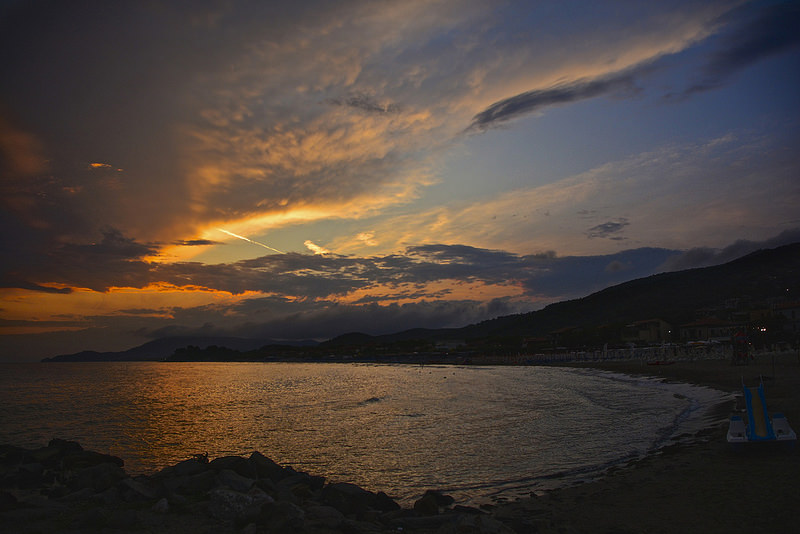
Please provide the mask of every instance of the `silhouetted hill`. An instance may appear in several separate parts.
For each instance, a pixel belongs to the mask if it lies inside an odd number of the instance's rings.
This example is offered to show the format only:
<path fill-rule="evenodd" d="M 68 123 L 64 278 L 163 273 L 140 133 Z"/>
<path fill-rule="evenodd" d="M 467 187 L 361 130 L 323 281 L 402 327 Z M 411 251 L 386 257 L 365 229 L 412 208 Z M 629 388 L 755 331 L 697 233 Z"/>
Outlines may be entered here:
<path fill-rule="evenodd" d="M 789 297 L 794 300 L 800 299 L 800 243 L 759 251 L 722 265 L 653 275 L 616 285 L 582 298 L 555 303 L 535 312 L 501 317 L 461 328 L 432 330 L 428 329 L 415 329 L 386 335 L 348 334 L 332 339 L 322 345 L 340 346 L 359 344 L 384 344 L 415 340 L 473 339 L 495 337 L 542 336 L 554 331 L 569 327 L 598 327 L 603 325 L 625 323 L 654 318 L 659 318 L 676 325 L 693 321 L 698 310 L 723 304 L 730 299 L 738 299 L 766 306 L 769 300 Z"/>
<path fill-rule="evenodd" d="M 616 285 L 582 298 L 552 304 L 539 311 L 502 317 L 459 328 L 439 329 L 418 328 L 385 335 L 374 336 L 362 333 L 347 333 L 320 344 L 322 350 L 331 349 L 346 350 L 350 348 L 384 345 L 409 346 L 415 341 L 475 340 L 497 338 L 539 337 L 567 327 L 590 328 L 623 324 L 646 319 L 659 318 L 676 325 L 695 320 L 697 311 L 705 308 L 720 307 L 732 299 L 738 299 L 752 308 L 766 307 L 779 300 L 800 300 L 800 242 L 778 248 L 758 251 L 723 265 L 658 274 Z M 171 337 L 156 340 L 123 352 L 100 353 L 89 351 L 51 358 L 43 361 L 108 361 L 159 360 L 168 358 L 177 350 L 191 345 L 203 349 L 214 345 L 237 351 L 245 352 L 271 345 L 315 346 L 317 342 L 282 343 L 269 340 L 216 337 Z"/>
<path fill-rule="evenodd" d="M 754 306 L 767 305 L 771 299 L 788 298 L 796 300 L 800 297 L 800 242 L 774 249 L 761 250 L 722 265 L 654 275 L 613 286 L 583 298 L 551 304 L 541 310 L 525 314 L 503 317 L 466 327 L 462 331 L 466 338 L 519 335 L 538 336 L 562 328 L 596 326 L 613 323 L 624 323 L 657 317 L 674 324 L 680 324 L 694 320 L 697 310 L 722 305 L 729 299 L 739 299 L 751 302 Z"/>
<path fill-rule="evenodd" d="M 105 352 L 85 351 L 73 354 L 57 356 L 41 360 L 45 362 L 107 361 L 152 361 L 165 359 L 172 355 L 176 350 L 190 345 L 204 348 L 214 345 L 240 351 L 250 351 L 264 346 L 280 343 L 270 339 L 254 339 L 231 337 L 209 337 L 175 336 L 171 337 L 161 338 L 121 352 Z M 309 346 L 318 344 L 312 340 L 286 343 L 297 346 Z"/>

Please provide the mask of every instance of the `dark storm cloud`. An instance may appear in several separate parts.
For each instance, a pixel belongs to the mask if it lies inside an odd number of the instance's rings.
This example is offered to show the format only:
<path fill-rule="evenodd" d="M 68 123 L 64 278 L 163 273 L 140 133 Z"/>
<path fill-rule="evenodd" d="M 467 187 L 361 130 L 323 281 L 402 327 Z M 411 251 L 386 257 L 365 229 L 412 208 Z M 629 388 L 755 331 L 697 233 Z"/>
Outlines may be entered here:
<path fill-rule="evenodd" d="M 401 111 L 401 106 L 394 103 L 381 103 L 373 97 L 369 95 L 361 93 L 356 93 L 344 98 L 332 98 L 325 101 L 332 105 L 349 107 L 372 113 L 396 113 Z"/>
<path fill-rule="evenodd" d="M 144 287 L 150 282 L 150 265 L 141 258 L 156 254 L 158 250 L 157 246 L 140 243 L 123 235 L 118 229 L 106 228 L 98 242 L 89 243 L 59 242 L 44 237 L 18 243 L 6 243 L 9 248 L 17 253 L 8 254 L 0 266 L 0 286 L 56 293 L 70 293 L 70 287 L 58 288 L 49 287 L 45 284 L 55 284 L 104 291 L 113 286 Z"/>
<path fill-rule="evenodd" d="M 619 219 L 600 224 L 586 230 L 587 237 L 591 239 L 598 238 L 602 238 L 616 240 L 622 240 L 627 239 L 619 234 L 631 223 L 625 218 L 619 218 Z"/>
<path fill-rule="evenodd" d="M 4 287 L 13 287 L 35 291 L 58 294 L 68 294 L 74 291 L 70 288 L 56 288 L 43 286 L 36 284 L 31 283 L 23 280 L 16 282 L 12 282 Z"/>
<path fill-rule="evenodd" d="M 793 243 L 800 242 L 800 228 L 785 231 L 778 235 L 764 241 L 757 242 L 746 240 L 738 240 L 732 244 L 722 249 L 715 249 L 704 247 L 693 248 L 670 258 L 659 268 L 663 271 L 675 271 L 693 268 L 704 267 L 725 263 L 761 249 L 777 247 Z"/>
<path fill-rule="evenodd" d="M 165 235 L 195 236 L 197 220 L 207 216 L 247 214 L 263 196 L 244 189 L 231 204 L 222 203 L 229 191 L 205 190 L 208 200 L 196 192 L 196 183 L 187 178 L 187 153 L 196 142 L 195 133 L 207 140 L 205 113 L 215 110 L 229 117 L 240 103 L 235 93 L 241 86 L 230 80 L 257 43 L 278 42 L 296 35 L 299 27 L 325 23 L 330 12 L 341 9 L 345 3 L 300 6 L 287 2 L 107 2 L 100 0 L 67 3 L 56 0 L 33 0 L 0 7 L 0 164 L 1 200 L 28 227 L 49 227 L 48 237 L 54 241 L 74 241 L 74 235 L 89 235 L 108 224 L 144 239 L 163 239 Z M 292 200 L 300 197 L 287 194 L 274 195 Z M 287 177 L 283 190 L 292 190 Z M 228 130 L 222 137 L 235 137 Z"/>
<path fill-rule="evenodd" d="M 633 93 L 638 91 L 633 74 L 627 73 L 622 75 L 601 79 L 574 82 L 547 89 L 528 91 L 500 101 L 493 104 L 481 112 L 475 115 L 468 130 L 484 130 L 550 106 L 570 103 L 608 94 L 624 93 Z"/>
<path fill-rule="evenodd" d="M 188 322 L 182 322 L 184 314 L 177 314 L 174 324 L 139 331 L 141 335 L 151 338 L 178 335 L 205 335 L 284 339 L 327 339 L 349 332 L 361 332 L 373 335 L 389 333 L 420 327 L 431 328 L 459 327 L 493 317 L 523 312 L 529 310 L 505 299 L 495 299 L 489 302 L 465 301 L 426 301 L 415 303 L 380 305 L 376 303 L 360 305 L 348 305 L 332 302 L 323 302 L 313 306 L 298 306 L 295 312 L 284 316 L 233 325 L 226 323 L 225 315 L 236 312 L 235 308 L 218 308 L 212 316 L 209 309 L 203 309 L 203 315 L 208 321 L 197 327 L 187 326 Z M 189 316 L 194 314 L 192 310 L 185 310 Z"/>
<path fill-rule="evenodd" d="M 725 84 L 736 74 L 752 64 L 800 45 L 800 5 L 794 2 L 764 7 L 755 17 L 733 26 L 722 38 L 717 50 L 709 59 L 704 67 L 702 80 L 685 91 L 681 96 L 685 96 L 714 89 Z M 745 16 L 749 15 L 750 9 L 746 6 L 738 15 Z"/>
<path fill-rule="evenodd" d="M 40 261 L 22 274 L 22 269 L 10 270 L 3 275 L 6 286 L 51 291 L 41 284 L 54 283 L 74 288 L 82 287 L 104 292 L 112 287 L 142 288 L 157 281 L 180 287 L 199 287 L 239 294 L 249 291 L 257 291 L 282 296 L 301 296 L 307 299 L 325 299 L 363 289 L 377 290 L 376 300 L 407 299 L 421 297 L 411 288 L 434 282 L 453 281 L 531 287 L 538 297 L 560 297 L 568 286 L 572 295 L 579 294 L 588 288 L 572 273 L 567 275 L 568 283 L 558 284 L 560 270 L 573 260 L 550 253 L 522 256 L 504 251 L 482 249 L 470 246 L 433 244 L 408 248 L 405 253 L 365 258 L 333 255 L 277 254 L 222 264 L 205 264 L 197 262 L 153 263 L 145 259 L 158 253 L 156 245 L 140 243 L 114 229 L 107 229 L 99 241 L 91 244 L 67 243 L 40 255 Z M 596 269 L 602 273 L 604 266 L 614 260 L 614 256 L 603 259 Z M 446 298 L 446 290 L 440 290 L 428 298 Z M 541 280 L 554 282 L 554 289 L 547 289 Z M 658 263 L 666 261 L 664 256 Z"/>
<path fill-rule="evenodd" d="M 181 246 L 199 246 L 218 245 L 222 245 L 226 243 L 205 239 L 196 239 L 194 240 L 182 240 L 173 242 L 174 245 Z"/>

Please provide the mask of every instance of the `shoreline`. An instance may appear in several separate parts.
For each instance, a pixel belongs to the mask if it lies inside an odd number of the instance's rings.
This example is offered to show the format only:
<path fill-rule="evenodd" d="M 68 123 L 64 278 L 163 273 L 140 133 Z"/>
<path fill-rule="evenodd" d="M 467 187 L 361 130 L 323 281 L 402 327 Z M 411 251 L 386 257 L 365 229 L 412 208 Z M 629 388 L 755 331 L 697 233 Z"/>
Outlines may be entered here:
<path fill-rule="evenodd" d="M 691 443 L 675 443 L 630 464 L 611 470 L 596 480 L 493 507 L 492 515 L 518 532 L 586 532 L 768 532 L 791 531 L 797 528 L 796 512 L 800 499 L 796 489 L 800 474 L 800 456 L 796 447 L 790 450 L 777 443 L 752 444 L 734 452 L 726 443 L 727 424 L 717 424 L 698 433 Z M 727 360 L 697 360 L 650 366 L 631 361 L 562 363 L 558 366 L 591 368 L 637 376 L 644 376 L 708 387 L 734 393 L 741 391 L 742 379 L 749 386 L 757 385 L 760 376 L 764 377 L 767 405 L 770 413 L 782 411 L 796 430 L 800 424 L 800 365 L 794 353 L 776 358 L 758 358 L 746 366 L 731 366 Z"/>
<path fill-rule="evenodd" d="M 716 406 L 720 421 L 638 459 L 611 467 L 595 479 L 512 501 L 499 502 L 483 507 L 483 513 L 464 507 L 455 513 L 451 505 L 442 507 L 430 516 L 415 515 L 414 511 L 398 513 L 397 517 L 374 511 L 367 515 L 373 532 L 390 532 L 402 524 L 406 532 L 433 533 L 452 519 L 477 528 L 474 517 L 481 517 L 488 529 L 469 532 L 519 533 L 662 532 L 792 531 L 798 526 L 793 513 L 800 503 L 796 488 L 800 475 L 800 453 L 767 443 L 747 446 L 735 453 L 724 440 L 728 424 L 720 420 L 736 408 L 732 401 Z M 770 412 L 782 411 L 796 430 L 800 427 L 800 363 L 793 353 L 777 358 L 758 358 L 748 366 L 734 367 L 726 360 L 679 361 L 669 365 L 647 365 L 641 361 L 578 362 L 549 364 L 560 367 L 584 368 L 712 388 L 727 393 L 741 391 L 741 381 L 752 387 L 764 376 L 767 405 Z M 144 531 L 209 532 L 213 531 L 242 532 L 248 525 L 217 521 L 201 515 L 187 516 L 178 504 L 165 515 L 146 499 L 142 506 L 125 503 L 123 517 L 146 518 L 146 528 L 125 528 L 131 532 Z M 104 525 L 119 519 L 111 502 L 97 504 L 97 497 L 92 501 L 74 501 L 87 512 L 75 517 L 86 526 Z M 61 528 L 54 515 L 37 520 L 39 526 L 50 531 L 91 532 L 98 530 Z M 10 516 L 33 518 L 38 511 L 31 508 L 21 510 L 12 508 Z M 384 531 L 380 522 L 392 517 L 395 524 Z M 4 512 L 0 517 L 0 526 L 22 526 L 8 522 Z M 42 509 L 54 514 L 62 512 L 41 503 Z M 340 532 L 344 524 L 318 532 Z M 153 477 L 133 476 L 132 480 L 142 482 Z M 196 503 L 192 510 L 207 511 Z M 358 527 L 349 521 L 345 530 Z M 41 496 L 35 502 L 40 503 L 48 500 Z"/>

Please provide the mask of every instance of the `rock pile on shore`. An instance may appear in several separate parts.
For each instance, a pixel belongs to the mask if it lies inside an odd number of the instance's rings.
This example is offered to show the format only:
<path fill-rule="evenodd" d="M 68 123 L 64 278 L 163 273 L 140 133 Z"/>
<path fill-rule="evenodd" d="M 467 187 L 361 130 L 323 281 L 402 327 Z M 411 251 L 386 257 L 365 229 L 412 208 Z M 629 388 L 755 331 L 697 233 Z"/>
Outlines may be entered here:
<path fill-rule="evenodd" d="M 209 532 L 348 534 L 411 533 L 464 534 L 514 534 L 510 529 L 481 510 L 454 505 L 451 497 L 429 490 L 410 509 L 404 508 L 383 492 L 373 493 L 351 483 L 336 482 L 281 466 L 257 451 L 248 457 L 230 456 L 210 460 L 204 456 L 195 456 L 148 476 L 129 476 L 123 468 L 123 459 L 86 450 L 78 442 L 54 439 L 45 448 L 29 449 L 0 444 L 0 532 L 190 532 L 194 534 Z"/>

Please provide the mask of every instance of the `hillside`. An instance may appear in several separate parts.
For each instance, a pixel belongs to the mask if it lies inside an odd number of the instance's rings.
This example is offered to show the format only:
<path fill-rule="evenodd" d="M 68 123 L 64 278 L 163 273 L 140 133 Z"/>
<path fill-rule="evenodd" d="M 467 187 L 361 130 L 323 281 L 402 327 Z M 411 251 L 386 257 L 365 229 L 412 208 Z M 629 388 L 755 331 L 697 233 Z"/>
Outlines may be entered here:
<path fill-rule="evenodd" d="M 97 361 L 149 361 L 162 360 L 172 355 L 176 350 L 190 345 L 205 348 L 211 346 L 222 346 L 239 351 L 250 351 L 266 345 L 276 344 L 275 340 L 267 339 L 252 339 L 232 337 L 207 337 L 175 336 L 157 339 L 125 351 L 115 352 L 106 352 L 84 351 L 74 354 L 60 355 L 42 360 L 48 362 Z M 312 340 L 298 345 L 316 344 Z"/>
<path fill-rule="evenodd" d="M 619 284 L 581 298 L 552 304 L 539 311 L 502 317 L 457 329 L 439 330 L 420 329 L 380 336 L 360 335 L 361 342 L 382 343 L 428 339 L 459 338 L 468 340 L 491 337 L 523 337 L 542 336 L 556 330 L 568 327 L 598 327 L 610 324 L 621 324 L 658 317 L 675 325 L 693 321 L 698 310 L 721 305 L 734 298 L 755 307 L 764 306 L 777 299 L 800 300 L 800 242 L 773 249 L 761 250 L 722 265 L 659 274 Z M 353 339 L 351 334 L 326 342 L 334 346 L 347 343 Z"/>
<path fill-rule="evenodd" d="M 250 353 L 249 358 L 259 358 L 265 355 L 286 355 L 339 353 L 360 347 L 392 346 L 416 351 L 415 342 L 431 343 L 446 340 L 474 341 L 484 339 L 541 337 L 560 329 L 571 328 L 597 329 L 609 325 L 621 325 L 640 320 L 659 318 L 677 326 L 695 320 L 698 310 L 723 307 L 726 302 L 736 301 L 748 309 L 767 309 L 774 302 L 800 300 L 800 242 L 778 248 L 758 251 L 723 265 L 659 274 L 619 284 L 582 298 L 552 304 L 539 311 L 502 317 L 459 328 L 441 329 L 420 328 L 376 336 L 356 332 L 344 334 L 320 344 L 317 352 L 313 341 L 285 344 L 266 339 L 172 337 L 159 339 L 123 352 L 100 353 L 88 351 L 51 358 L 43 361 L 108 361 L 161 360 L 172 356 L 176 350 L 190 345 L 204 349 L 210 346 L 224 347 L 242 353 Z"/>
<path fill-rule="evenodd" d="M 800 242 L 775 249 L 758 251 L 723 265 L 659 274 L 616 285 L 583 298 L 553 304 L 539 311 L 521 315 L 500 318 L 463 329 L 467 337 L 491 335 L 538 335 L 569 326 L 599 326 L 611 323 L 624 323 L 657 317 L 674 324 L 692 321 L 697 311 L 706 308 L 721 306 L 731 299 L 738 299 L 755 308 L 768 306 L 775 299 L 800 299 Z"/>

